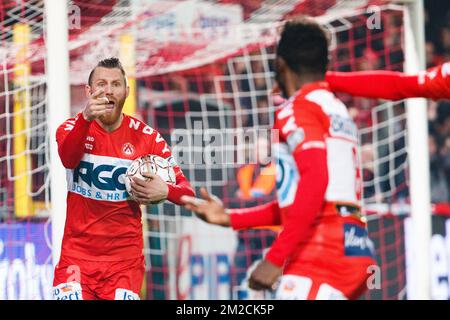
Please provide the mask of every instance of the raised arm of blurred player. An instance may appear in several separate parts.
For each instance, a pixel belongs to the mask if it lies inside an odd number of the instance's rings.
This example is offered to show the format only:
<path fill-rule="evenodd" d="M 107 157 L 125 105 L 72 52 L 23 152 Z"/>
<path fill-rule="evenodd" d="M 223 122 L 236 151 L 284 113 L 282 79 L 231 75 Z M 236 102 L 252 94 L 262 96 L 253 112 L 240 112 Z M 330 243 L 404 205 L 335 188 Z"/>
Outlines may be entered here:
<path fill-rule="evenodd" d="M 99 117 L 105 113 L 107 108 L 108 100 L 106 97 L 101 97 L 104 93 L 103 88 L 95 92 L 91 95 L 87 104 L 83 111 L 73 118 L 67 120 L 57 129 L 56 138 L 58 145 L 58 152 L 61 160 L 65 168 L 72 169 L 77 167 L 84 153 L 84 145 L 86 142 L 86 137 L 92 120 Z"/>
<path fill-rule="evenodd" d="M 348 72 L 326 72 L 326 80 L 330 85 L 332 91 L 347 93 L 354 96 L 358 96 L 370 98 L 377 98 L 391 100 L 399 100 L 407 98 L 420 97 L 428 98 L 436 100 L 443 99 L 450 99 L 450 61 L 441 65 L 427 70 L 416 75 L 410 75 L 400 72 L 375 70 L 373 71 Z"/>

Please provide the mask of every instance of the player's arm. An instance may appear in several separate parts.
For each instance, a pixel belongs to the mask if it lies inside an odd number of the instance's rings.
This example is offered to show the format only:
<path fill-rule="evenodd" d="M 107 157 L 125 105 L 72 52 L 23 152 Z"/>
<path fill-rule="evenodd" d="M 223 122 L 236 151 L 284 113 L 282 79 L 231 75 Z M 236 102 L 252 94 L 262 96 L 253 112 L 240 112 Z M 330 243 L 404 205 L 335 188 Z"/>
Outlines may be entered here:
<path fill-rule="evenodd" d="M 398 100 L 407 98 L 420 97 L 435 99 L 450 99 L 450 62 L 446 63 L 415 75 L 410 75 L 400 72 L 375 70 L 373 71 L 348 72 L 327 72 L 326 76 L 326 80 L 330 85 L 332 91 L 347 93 L 354 96 L 392 100 Z"/>
<path fill-rule="evenodd" d="M 283 229 L 276 240 L 271 247 L 265 258 L 269 262 L 281 268 L 289 257 L 290 258 L 299 245 L 307 240 L 310 234 L 315 219 L 320 212 L 323 205 L 328 182 L 328 175 L 327 154 L 325 138 L 328 133 L 329 125 L 329 120 L 323 112 L 320 107 L 312 103 L 305 102 L 303 105 L 296 106 L 295 111 L 295 116 L 296 128 L 291 130 L 287 135 L 287 141 L 290 141 L 290 145 L 300 178 L 293 203 L 289 206 L 283 220 Z M 289 139 L 289 134 L 297 134 L 298 131 L 303 132 L 303 139 L 299 141 L 295 139 Z"/>
<path fill-rule="evenodd" d="M 306 150 L 299 150 L 295 152 L 294 156 L 301 179 L 298 186 L 294 202 L 289 208 L 283 222 L 283 229 L 267 254 L 265 259 L 277 266 L 282 267 L 285 261 L 289 258 L 302 242 L 306 241 L 310 234 L 314 220 L 322 207 L 328 182 L 327 159 L 326 149 L 314 147 Z"/>
<path fill-rule="evenodd" d="M 185 176 L 181 169 L 178 165 L 174 165 L 174 169 L 176 177 L 176 185 L 168 185 L 168 192 L 167 199 L 172 202 L 179 205 L 185 204 L 181 201 L 181 196 L 194 196 L 195 194 L 189 182 Z M 173 157 L 172 159 L 171 161 L 173 161 Z"/>
<path fill-rule="evenodd" d="M 309 238 L 315 218 L 320 211 L 323 204 L 325 194 L 328 182 L 327 161 L 326 150 L 317 147 L 305 150 L 297 150 L 294 154 L 295 160 L 301 177 L 294 200 L 283 220 L 283 229 L 275 241 L 270 248 L 263 260 L 259 263 L 251 274 L 249 280 L 249 287 L 254 290 L 273 289 L 276 281 L 282 273 L 282 269 L 285 263 L 296 251 L 301 243 L 305 242 Z"/>
<path fill-rule="evenodd" d="M 295 253 L 301 243 L 305 242 L 309 238 L 315 219 L 320 212 L 323 205 L 328 182 L 328 176 L 327 155 L 325 137 L 329 128 L 329 120 L 318 105 L 307 102 L 303 102 L 294 109 L 296 126 L 292 128 L 283 128 L 287 133 L 286 141 L 288 141 L 293 154 L 300 177 L 293 203 L 289 206 L 283 220 L 283 229 L 271 247 L 263 260 L 256 266 L 249 279 L 249 287 L 254 290 L 271 289 L 278 278 L 286 261 Z M 298 137 L 304 136 L 301 140 L 288 138 L 293 133 Z"/>
<path fill-rule="evenodd" d="M 195 212 L 198 217 L 208 223 L 227 227 L 231 227 L 235 230 L 248 229 L 258 227 L 280 225 L 281 221 L 279 207 L 277 201 L 273 201 L 265 204 L 249 208 L 239 209 L 228 209 L 224 208 L 222 201 L 215 196 L 209 194 L 205 188 L 201 188 L 200 191 L 201 198 L 185 196 L 181 198 L 187 209 Z"/>
<path fill-rule="evenodd" d="M 58 147 L 58 152 L 62 163 L 65 168 L 72 169 L 77 167 L 84 153 L 84 145 L 89 128 L 90 122 L 84 119 L 81 113 L 74 118 L 67 120 L 57 129 L 56 136 Z"/>
<path fill-rule="evenodd" d="M 230 218 L 230 226 L 235 230 L 249 229 L 252 228 L 268 226 L 277 226 L 281 224 L 281 218 L 280 209 L 277 201 L 271 201 L 269 203 L 253 207 L 248 208 L 234 209 L 228 209 L 227 212 Z"/>
<path fill-rule="evenodd" d="M 98 90 L 91 95 L 87 104 L 83 111 L 77 115 L 74 119 L 70 119 L 66 121 L 57 129 L 56 138 L 58 146 L 58 153 L 65 168 L 72 169 L 77 167 L 84 153 L 84 146 L 89 128 L 92 120 L 100 116 L 105 113 L 108 99 L 100 96 L 103 95 L 103 90 Z"/>

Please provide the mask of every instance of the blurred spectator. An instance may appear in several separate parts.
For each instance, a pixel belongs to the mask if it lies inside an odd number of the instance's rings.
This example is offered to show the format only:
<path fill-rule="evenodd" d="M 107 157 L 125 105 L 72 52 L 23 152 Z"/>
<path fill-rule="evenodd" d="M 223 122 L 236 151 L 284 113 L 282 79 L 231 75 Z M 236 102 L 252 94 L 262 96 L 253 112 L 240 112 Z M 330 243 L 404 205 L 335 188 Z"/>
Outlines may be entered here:
<path fill-rule="evenodd" d="M 230 74 L 236 74 L 238 81 L 234 84 L 238 87 L 231 90 L 233 91 L 238 90 L 239 94 L 240 114 L 238 113 L 243 127 L 252 127 L 256 125 L 265 125 L 269 124 L 268 117 L 263 116 L 257 120 L 253 118 L 254 108 L 255 103 L 258 109 L 261 104 L 261 108 L 266 108 L 263 105 L 262 98 L 267 99 L 267 82 L 269 70 L 265 70 L 263 63 L 257 56 L 262 53 L 258 50 L 250 54 L 251 61 L 246 61 L 242 60 L 235 62 L 233 66 L 234 70 L 229 70 Z M 265 123 L 254 123 L 261 120 Z"/>
<path fill-rule="evenodd" d="M 450 136 L 447 136 L 444 141 L 441 150 L 441 157 L 443 161 L 443 167 L 445 175 L 448 188 L 450 189 Z M 449 193 L 449 198 L 447 202 L 449 202 L 450 204 L 450 191 Z"/>
<path fill-rule="evenodd" d="M 436 61 L 435 48 L 433 42 L 429 41 L 427 41 L 425 47 L 426 66 L 428 68 L 429 68 L 436 65 L 437 64 Z"/>
<path fill-rule="evenodd" d="M 261 96 L 257 98 L 257 107 L 259 126 L 266 126 L 270 125 L 270 115 L 269 104 L 268 100 L 266 96 Z"/>
<path fill-rule="evenodd" d="M 448 188 L 450 188 L 450 101 L 442 101 L 437 105 L 436 112 L 436 119 L 432 125 L 431 132 L 436 142 L 437 148 L 436 153 L 439 155 L 436 155 L 436 162 L 434 165 L 438 167 L 436 170 L 441 174 L 442 174 Z M 450 202 L 450 191 L 447 197 L 447 202 Z M 433 155 L 430 150 L 430 162 Z"/>
<path fill-rule="evenodd" d="M 445 172 L 441 164 L 442 160 L 441 156 L 439 152 L 438 144 L 434 135 L 429 135 L 430 166 L 430 173 L 431 195 L 431 201 L 434 203 L 440 203 L 449 201 L 449 191 L 448 180 L 446 176 Z"/>
<path fill-rule="evenodd" d="M 449 60 L 450 56 L 450 26 L 445 26 L 447 27 L 443 27 L 440 31 L 439 45 L 439 49 L 437 53 L 441 56 L 441 62 L 448 60 Z"/>
<path fill-rule="evenodd" d="M 345 48 L 338 50 L 338 54 L 337 65 L 338 63 L 337 71 L 346 72 L 351 71 L 350 58 L 349 54 L 349 50 Z"/>
<path fill-rule="evenodd" d="M 430 169 L 431 191 L 432 202 L 450 202 L 450 101 L 445 101 L 435 102 L 429 101 L 428 117 L 430 133 L 429 136 L 430 161 Z M 426 49 L 426 54 L 427 68 L 437 65 L 450 60 L 450 3 L 447 1 L 425 1 L 425 19 Z"/>
<path fill-rule="evenodd" d="M 363 53 L 364 59 L 360 59 L 358 62 L 358 70 L 362 71 L 369 70 L 377 70 L 381 68 L 381 66 L 379 58 L 377 54 L 374 50 L 370 48 L 363 49 Z"/>
<path fill-rule="evenodd" d="M 257 142 L 257 146 L 253 149 L 255 154 L 251 162 L 238 169 L 237 175 L 238 189 L 236 192 L 237 197 L 243 200 L 252 200 L 270 195 L 274 190 L 276 184 L 275 171 L 275 164 L 270 161 L 269 157 L 270 153 L 269 151 L 270 145 L 266 138 L 259 138 Z"/>
<path fill-rule="evenodd" d="M 443 137 L 447 137 L 450 136 L 450 100 L 440 100 L 442 101 L 438 101 L 436 109 L 436 122 L 438 126 L 439 132 Z"/>
<path fill-rule="evenodd" d="M 367 143 L 361 146 L 361 163 L 363 164 L 362 171 L 363 187 L 363 191 L 364 199 L 368 200 L 369 199 L 375 199 L 375 188 L 374 184 L 366 182 L 374 181 L 374 161 L 373 148 L 372 144 Z"/>

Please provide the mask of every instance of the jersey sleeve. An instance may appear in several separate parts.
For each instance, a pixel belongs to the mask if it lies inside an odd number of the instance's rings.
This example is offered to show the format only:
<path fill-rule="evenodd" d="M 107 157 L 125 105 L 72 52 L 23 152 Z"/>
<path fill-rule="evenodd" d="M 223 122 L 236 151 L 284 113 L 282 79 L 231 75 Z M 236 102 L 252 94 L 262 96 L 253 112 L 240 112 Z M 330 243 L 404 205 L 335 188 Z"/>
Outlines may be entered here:
<path fill-rule="evenodd" d="M 84 144 L 91 122 L 85 120 L 80 112 L 76 117 L 66 120 L 63 124 L 58 127 L 56 134 L 56 139 L 58 146 L 58 151 L 61 161 L 65 168 L 72 169 L 77 167 L 84 153 Z"/>
<path fill-rule="evenodd" d="M 450 99 L 450 62 L 447 62 L 441 65 L 430 69 L 425 72 L 419 74 L 418 78 L 418 82 L 423 91 L 423 95 L 421 96 L 428 98 L 436 100 L 443 99 Z"/>
<path fill-rule="evenodd" d="M 276 226 L 281 224 L 281 217 L 279 207 L 277 201 L 273 201 L 266 204 L 261 205 L 249 208 L 237 209 L 227 209 L 230 216 L 231 227 L 235 230 L 239 230 L 253 228 L 257 227 L 272 226 Z"/>
<path fill-rule="evenodd" d="M 320 106 L 313 102 L 303 99 L 296 102 L 291 115 L 281 124 L 279 122 L 275 128 L 279 129 L 280 138 L 286 141 L 294 155 L 301 150 L 305 150 L 314 148 L 325 149 L 326 145 L 325 140 L 328 135 L 330 124 L 329 117 L 325 114 Z"/>
<path fill-rule="evenodd" d="M 292 255 L 301 243 L 305 242 L 309 237 L 313 224 L 323 205 L 328 182 L 328 176 L 327 153 L 325 140 L 329 129 L 329 120 L 318 105 L 305 101 L 304 105 L 300 105 L 295 108 L 295 121 L 285 132 L 287 141 L 291 140 L 289 144 L 293 154 L 299 174 L 301 178 L 299 182 L 293 203 L 287 209 L 283 222 L 283 229 L 269 250 L 265 258 L 270 262 L 281 267 Z"/>
<path fill-rule="evenodd" d="M 171 150 L 169 146 L 160 133 L 155 130 L 152 136 L 154 139 L 151 153 L 162 157 L 168 160 L 169 164 L 173 167 L 175 173 L 176 179 L 176 185 L 168 185 L 169 191 L 168 196 L 168 200 L 176 204 L 181 205 L 185 204 L 181 200 L 182 195 L 192 196 L 196 196 L 189 182 L 174 158 L 172 154 Z"/>
<path fill-rule="evenodd" d="M 420 97 L 428 98 L 436 100 L 443 99 L 450 99 L 450 81 L 449 77 L 450 71 L 450 62 L 446 63 L 415 75 L 410 75 L 400 72 L 375 70 L 373 71 L 349 72 L 327 72 L 326 76 L 326 80 L 329 84 L 332 91 L 347 93 L 351 95 L 372 98 L 392 100 L 398 100 L 407 98 Z"/>

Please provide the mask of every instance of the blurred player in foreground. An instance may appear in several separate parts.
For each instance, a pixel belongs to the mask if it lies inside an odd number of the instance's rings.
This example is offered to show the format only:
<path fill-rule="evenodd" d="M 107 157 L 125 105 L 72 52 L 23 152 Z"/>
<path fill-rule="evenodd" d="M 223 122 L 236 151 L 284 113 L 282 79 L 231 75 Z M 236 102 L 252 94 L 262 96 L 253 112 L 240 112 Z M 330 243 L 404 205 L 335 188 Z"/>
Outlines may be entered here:
<path fill-rule="evenodd" d="M 118 58 L 101 60 L 91 72 L 86 90 L 86 94 L 89 100 L 84 110 L 65 122 L 58 128 L 56 136 L 60 158 L 67 171 L 68 192 L 67 197 L 67 214 L 60 260 L 55 270 L 53 295 L 55 299 L 116 299 L 123 300 L 138 299 L 145 269 L 143 251 L 143 241 L 140 205 L 167 199 L 179 205 L 181 195 L 194 195 L 192 188 L 179 167 L 174 162 L 168 145 L 158 132 L 139 120 L 122 113 L 124 103 L 129 93 L 125 72 Z M 123 177 L 132 160 L 147 154 L 153 154 L 168 158 L 176 173 L 176 185 L 167 185 L 158 175 L 150 174 L 151 181 L 135 179 L 131 184 L 133 192 L 139 202 L 130 200 L 125 188 Z"/>
<path fill-rule="evenodd" d="M 373 258 L 373 251 L 359 207 L 361 184 L 357 147 L 357 130 L 344 104 L 333 95 L 325 78 L 328 61 L 328 40 L 325 30 L 312 20 L 303 18 L 285 24 L 277 47 L 276 70 L 276 81 L 283 95 L 290 98 L 278 108 L 275 115 L 274 129 L 279 130 L 279 143 L 274 144 L 277 164 L 277 200 L 264 205 L 245 209 L 225 209 L 220 201 L 201 188 L 202 199 L 182 197 L 188 209 L 195 211 L 199 217 L 210 223 L 240 229 L 281 224 L 283 228 L 262 262 L 258 264 L 249 279 L 249 287 L 256 290 L 272 289 L 282 274 L 276 295 L 280 299 L 356 299 L 367 289 L 368 268 L 376 263 Z"/>

